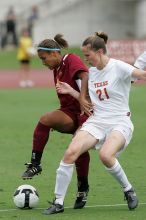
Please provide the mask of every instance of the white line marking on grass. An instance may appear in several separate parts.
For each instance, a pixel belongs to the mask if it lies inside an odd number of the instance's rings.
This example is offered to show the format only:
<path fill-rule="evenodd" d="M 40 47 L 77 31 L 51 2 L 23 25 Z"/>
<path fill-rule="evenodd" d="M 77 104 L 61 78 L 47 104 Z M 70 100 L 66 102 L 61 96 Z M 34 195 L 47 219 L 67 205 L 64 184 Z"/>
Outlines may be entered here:
<path fill-rule="evenodd" d="M 18 210 L 19 209 L 3 209 L 5 210 L 0 210 L 0 212 L 6 212 Z"/>
<path fill-rule="evenodd" d="M 127 206 L 127 204 L 104 204 L 106 205 L 102 204 L 97 205 L 85 206 L 85 208 L 89 208 L 104 207 L 114 207 Z M 12 211 L 21 210 L 17 208 L 13 209 L 5 209 L 1 210 L 0 208 L 0 212 L 8 212 Z M 67 207 L 64 208 L 66 209 L 74 208 L 71 206 L 67 206 Z M 141 205 L 146 205 L 146 203 L 139 203 L 138 205 L 140 206 Z M 41 210 L 46 209 L 44 208 L 36 208 L 34 209 Z"/>
<path fill-rule="evenodd" d="M 106 205 L 102 204 L 98 204 L 100 205 L 94 205 L 88 206 L 88 205 L 84 207 L 86 208 L 90 208 L 103 207 L 114 207 L 123 206 L 127 206 L 127 204 L 104 204 Z M 141 205 L 146 205 L 146 203 L 139 203 L 138 206 Z M 69 207 L 65 207 L 66 209 L 73 208 L 72 206 L 67 206 Z"/>

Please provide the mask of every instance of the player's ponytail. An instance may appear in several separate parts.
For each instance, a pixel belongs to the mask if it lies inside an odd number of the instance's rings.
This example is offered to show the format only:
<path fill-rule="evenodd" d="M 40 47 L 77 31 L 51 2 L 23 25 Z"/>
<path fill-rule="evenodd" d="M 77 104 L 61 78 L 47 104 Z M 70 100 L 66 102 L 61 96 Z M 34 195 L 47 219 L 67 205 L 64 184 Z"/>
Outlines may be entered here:
<path fill-rule="evenodd" d="M 68 42 L 64 39 L 62 34 L 57 34 L 54 38 L 54 39 L 58 44 L 61 48 L 67 48 L 68 46 Z"/>
<path fill-rule="evenodd" d="M 106 44 L 108 39 L 108 35 L 103 32 L 94 32 L 96 33 L 92 36 L 90 36 L 83 41 L 82 46 L 85 47 L 83 46 L 88 46 L 91 50 L 96 51 L 100 49 L 103 49 L 104 54 L 106 54 L 107 50 L 106 49 Z"/>
<path fill-rule="evenodd" d="M 58 34 L 53 38 L 55 39 L 46 39 L 44 40 L 40 43 L 39 44 L 37 48 L 37 51 L 41 51 L 39 50 L 45 51 L 49 53 L 53 52 L 54 51 L 58 51 L 60 54 L 61 48 L 66 48 L 68 47 L 68 43 L 67 42 L 63 37 L 63 35 L 59 34 Z"/>
<path fill-rule="evenodd" d="M 108 35 L 104 32 L 95 32 L 95 36 L 97 36 L 103 39 L 105 43 L 106 45 L 108 40 Z"/>

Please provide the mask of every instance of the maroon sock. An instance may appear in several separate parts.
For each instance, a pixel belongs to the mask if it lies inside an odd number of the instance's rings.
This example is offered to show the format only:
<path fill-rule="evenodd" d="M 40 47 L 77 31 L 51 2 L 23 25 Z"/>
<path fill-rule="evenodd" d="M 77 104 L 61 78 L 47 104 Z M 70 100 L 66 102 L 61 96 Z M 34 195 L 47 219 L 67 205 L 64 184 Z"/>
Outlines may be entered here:
<path fill-rule="evenodd" d="M 45 146 L 49 138 L 50 127 L 47 126 L 39 122 L 38 123 L 34 131 L 33 138 L 33 151 L 36 152 L 43 152 Z"/>
<path fill-rule="evenodd" d="M 44 148 L 47 142 L 49 137 L 50 127 L 47 126 L 42 124 L 43 123 L 38 122 L 38 123 L 34 131 L 33 138 L 33 146 L 31 158 L 31 163 L 36 164 L 34 165 L 39 165 L 41 162 L 41 160 Z"/>
<path fill-rule="evenodd" d="M 76 166 L 77 176 L 88 176 L 89 168 L 90 157 L 89 152 L 86 152 L 81 155 L 80 156 L 76 161 L 75 164 Z"/>
<path fill-rule="evenodd" d="M 83 191 L 87 190 L 89 186 L 88 183 L 88 177 L 89 167 L 90 157 L 89 152 L 86 152 L 81 155 L 80 156 L 75 163 L 76 167 L 77 176 L 78 182 L 78 191 Z"/>

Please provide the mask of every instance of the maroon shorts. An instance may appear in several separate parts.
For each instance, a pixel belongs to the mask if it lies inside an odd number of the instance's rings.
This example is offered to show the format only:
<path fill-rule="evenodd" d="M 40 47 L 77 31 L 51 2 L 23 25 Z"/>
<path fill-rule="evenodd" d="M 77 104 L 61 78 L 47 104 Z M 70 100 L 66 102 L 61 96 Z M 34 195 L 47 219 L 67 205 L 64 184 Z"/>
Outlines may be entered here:
<path fill-rule="evenodd" d="M 81 126 L 82 126 L 83 123 L 87 120 L 88 116 L 87 117 L 84 113 L 84 115 L 80 115 L 80 113 L 74 113 L 68 110 L 69 109 L 62 108 L 60 109 L 58 109 L 68 115 L 74 122 L 76 127 L 76 129 Z"/>
<path fill-rule="evenodd" d="M 78 117 L 78 125 L 81 126 L 82 126 L 83 123 L 87 120 L 88 116 L 84 114 L 82 115 L 79 114 Z"/>

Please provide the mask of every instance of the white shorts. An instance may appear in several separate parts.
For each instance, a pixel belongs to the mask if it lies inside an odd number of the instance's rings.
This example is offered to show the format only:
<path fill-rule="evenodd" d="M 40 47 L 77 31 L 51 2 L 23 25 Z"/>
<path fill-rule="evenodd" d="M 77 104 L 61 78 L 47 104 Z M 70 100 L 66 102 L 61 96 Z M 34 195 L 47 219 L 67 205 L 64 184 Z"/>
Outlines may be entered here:
<path fill-rule="evenodd" d="M 85 123 L 84 122 L 80 130 L 82 130 L 86 131 L 100 141 L 95 145 L 95 149 L 100 149 L 107 138 L 111 132 L 115 130 L 118 131 L 124 136 L 125 140 L 125 144 L 123 147 L 123 149 L 118 152 L 118 154 L 125 149 L 130 142 L 133 133 L 134 127 L 130 119 L 130 117 L 125 116 L 116 118 L 116 120 L 102 120 L 98 119 L 93 115 L 94 116 L 90 116 Z"/>

